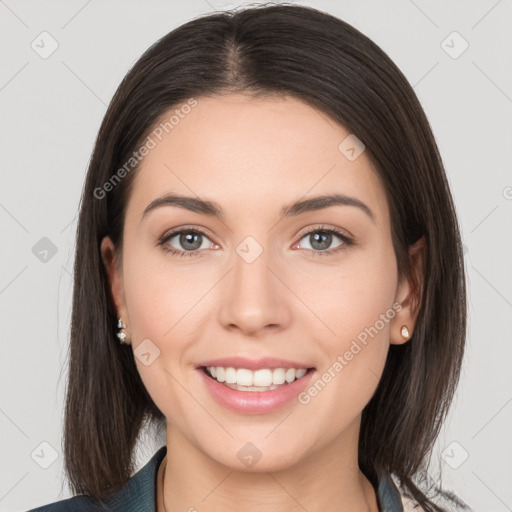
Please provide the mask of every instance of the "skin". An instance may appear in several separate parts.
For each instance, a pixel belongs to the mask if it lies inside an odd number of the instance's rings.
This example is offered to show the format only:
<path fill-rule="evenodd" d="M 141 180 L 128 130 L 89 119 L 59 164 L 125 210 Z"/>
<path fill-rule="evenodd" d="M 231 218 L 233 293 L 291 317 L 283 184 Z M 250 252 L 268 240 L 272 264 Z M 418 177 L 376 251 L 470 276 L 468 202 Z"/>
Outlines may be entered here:
<path fill-rule="evenodd" d="M 135 357 L 137 368 L 150 395 L 167 419 L 167 456 L 158 470 L 158 511 L 175 510 L 289 512 L 302 509 L 330 511 L 378 510 L 374 488 L 359 469 L 357 449 L 362 410 L 374 393 L 382 373 L 390 343 L 405 343 L 399 331 L 404 323 L 412 336 L 416 319 L 419 291 L 414 279 L 399 281 L 392 241 L 389 209 L 383 189 L 364 152 L 351 162 L 337 148 L 350 132 L 309 105 L 290 97 L 253 98 L 242 93 L 198 99 L 198 105 L 143 159 L 126 210 L 121 259 L 115 257 L 113 242 L 107 236 L 100 245 L 118 315 L 124 319 L 133 350 L 146 338 L 161 352 L 148 367 Z M 272 356 L 295 360 L 317 368 L 312 383 L 349 349 L 353 340 L 397 302 L 403 307 L 307 405 L 293 400 L 275 412 L 250 416 L 224 409 L 208 392 L 195 369 L 200 362 L 233 354 L 253 358 Z M 335 192 L 358 198 L 374 212 L 375 222 L 357 207 L 340 205 L 279 220 L 280 208 L 297 200 Z M 197 257 L 181 257 L 166 253 L 156 242 L 171 229 L 186 225 L 207 231 Z M 222 220 L 174 206 L 158 207 L 141 220 L 145 207 L 168 191 L 216 202 L 227 212 Z M 321 252 L 304 230 L 337 227 L 356 242 L 335 253 Z M 264 250 L 250 265 L 235 250 L 246 236 L 252 236 Z M 238 451 L 250 441 L 263 455 L 250 469 L 237 458 Z M 420 242 L 409 253 L 414 268 L 420 272 L 424 246 Z M 186 251 L 176 236 L 165 244 Z M 344 243 L 334 235 L 328 251 Z"/>

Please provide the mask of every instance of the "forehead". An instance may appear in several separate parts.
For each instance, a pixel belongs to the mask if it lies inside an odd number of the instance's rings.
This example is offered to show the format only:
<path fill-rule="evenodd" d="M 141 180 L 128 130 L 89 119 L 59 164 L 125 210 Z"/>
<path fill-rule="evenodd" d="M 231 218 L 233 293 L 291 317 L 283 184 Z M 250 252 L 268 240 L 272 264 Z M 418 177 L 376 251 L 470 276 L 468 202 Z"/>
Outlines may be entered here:
<path fill-rule="evenodd" d="M 386 198 L 378 177 L 364 151 L 355 159 L 349 160 L 342 150 L 353 135 L 324 113 L 295 98 L 289 97 L 276 97 L 254 98 L 244 94 L 234 94 L 224 96 L 200 97 L 193 108 L 180 110 L 180 105 L 176 105 L 162 116 L 150 133 L 153 147 L 144 158 L 136 174 L 128 211 L 139 216 L 150 202 L 165 193 L 172 192 L 214 200 L 223 206 L 227 213 L 239 214 L 241 208 L 263 207 L 278 212 L 283 205 L 303 197 L 336 192 L 356 197 L 371 206 L 380 222 L 385 221 L 388 215 Z"/>

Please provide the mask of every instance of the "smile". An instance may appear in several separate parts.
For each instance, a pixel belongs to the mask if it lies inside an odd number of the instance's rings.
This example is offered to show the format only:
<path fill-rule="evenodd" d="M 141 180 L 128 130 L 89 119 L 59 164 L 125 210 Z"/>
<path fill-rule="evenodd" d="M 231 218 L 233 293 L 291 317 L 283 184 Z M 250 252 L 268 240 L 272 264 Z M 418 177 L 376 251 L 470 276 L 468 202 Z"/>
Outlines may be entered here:
<path fill-rule="evenodd" d="M 272 369 L 264 368 L 253 371 L 245 368 L 239 368 L 216 366 L 209 366 L 204 368 L 207 374 L 218 382 L 223 384 L 229 388 L 241 391 L 260 392 L 276 389 L 282 385 L 291 383 L 301 378 L 306 374 L 308 370 L 303 368 L 298 369 L 292 368 L 276 368 Z"/>
<path fill-rule="evenodd" d="M 256 367 L 252 370 L 241 367 L 208 365 L 198 367 L 196 371 L 210 396 L 222 407 L 240 414 L 267 414 L 278 410 L 286 405 L 294 402 L 298 404 L 297 397 L 310 383 L 317 373 L 315 368 L 306 368 L 280 367 L 272 368 Z"/>

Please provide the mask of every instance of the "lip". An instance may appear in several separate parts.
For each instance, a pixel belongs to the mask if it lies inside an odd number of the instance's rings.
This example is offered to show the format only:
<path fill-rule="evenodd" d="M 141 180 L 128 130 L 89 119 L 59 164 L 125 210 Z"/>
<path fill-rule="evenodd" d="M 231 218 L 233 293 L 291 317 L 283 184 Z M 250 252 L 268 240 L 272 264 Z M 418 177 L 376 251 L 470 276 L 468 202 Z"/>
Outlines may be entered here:
<path fill-rule="evenodd" d="M 298 369 L 307 369 L 312 367 L 312 365 L 308 365 L 293 361 L 284 359 L 269 357 L 265 357 L 258 359 L 252 359 L 241 357 L 228 357 L 219 359 L 211 360 L 200 363 L 197 367 L 198 368 L 210 366 L 231 367 L 238 369 L 242 368 L 254 371 L 260 369 L 270 369 L 283 368 L 287 369 L 291 368 Z"/>
<path fill-rule="evenodd" d="M 316 370 L 312 368 L 301 378 L 291 383 L 285 384 L 273 390 L 259 392 L 241 391 L 229 388 L 206 374 L 206 371 L 201 367 L 197 369 L 204 384 L 212 396 L 221 406 L 241 414 L 263 414 L 270 413 L 277 410 L 291 401 L 307 387 L 311 381 L 312 377 L 316 374 Z M 224 364 L 217 364 L 218 360 L 213 364 L 208 364 L 204 366 L 224 366 L 226 360 L 222 360 Z M 297 367 L 292 365 L 288 368 L 309 368 L 301 364 Z M 256 369 L 263 367 L 259 366 Z"/>

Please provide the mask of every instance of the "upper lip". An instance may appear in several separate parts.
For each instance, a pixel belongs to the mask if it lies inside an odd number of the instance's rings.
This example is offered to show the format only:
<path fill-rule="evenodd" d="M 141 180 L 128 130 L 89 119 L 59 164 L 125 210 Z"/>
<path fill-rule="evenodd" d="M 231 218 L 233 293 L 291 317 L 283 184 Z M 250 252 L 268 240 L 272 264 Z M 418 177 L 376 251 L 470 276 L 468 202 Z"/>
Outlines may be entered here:
<path fill-rule="evenodd" d="M 312 365 L 303 364 L 298 362 L 285 359 L 270 357 L 265 357 L 257 359 L 252 359 L 241 357 L 226 357 L 224 358 L 214 359 L 203 362 L 198 365 L 198 367 L 225 367 L 242 368 L 250 370 L 283 368 L 306 369 L 312 368 Z"/>

